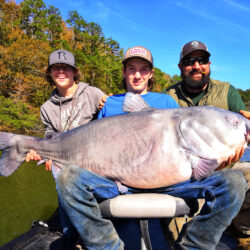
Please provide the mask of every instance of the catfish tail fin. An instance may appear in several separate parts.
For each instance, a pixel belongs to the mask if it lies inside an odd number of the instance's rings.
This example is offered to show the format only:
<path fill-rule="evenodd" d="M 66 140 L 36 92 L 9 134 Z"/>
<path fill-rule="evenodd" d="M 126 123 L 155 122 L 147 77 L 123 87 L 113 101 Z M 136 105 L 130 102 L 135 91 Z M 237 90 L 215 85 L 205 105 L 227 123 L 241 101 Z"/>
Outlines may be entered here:
<path fill-rule="evenodd" d="M 24 161 L 25 157 L 24 153 L 19 152 L 18 148 L 18 140 L 21 136 L 20 135 L 16 135 L 4 132 L 0 132 L 0 151 L 2 151 L 2 154 L 0 158 L 0 176 L 6 176 L 6 177 L 12 174 L 21 164 Z"/>

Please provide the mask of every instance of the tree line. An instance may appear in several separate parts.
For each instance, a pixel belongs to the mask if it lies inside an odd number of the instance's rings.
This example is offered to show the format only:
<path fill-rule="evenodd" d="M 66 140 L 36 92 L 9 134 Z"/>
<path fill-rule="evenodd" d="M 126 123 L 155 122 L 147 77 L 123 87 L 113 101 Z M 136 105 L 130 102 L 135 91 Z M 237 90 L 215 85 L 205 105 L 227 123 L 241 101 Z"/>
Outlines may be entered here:
<path fill-rule="evenodd" d="M 49 97 L 53 87 L 46 82 L 44 76 L 44 71 L 48 61 L 49 54 L 54 50 L 62 48 L 71 51 L 75 56 L 77 65 L 82 73 L 82 80 L 101 89 L 106 93 L 111 93 L 115 94 L 123 92 L 122 87 L 121 62 L 124 52 L 117 41 L 104 35 L 100 25 L 93 22 L 88 22 L 75 10 L 68 12 L 67 20 L 63 20 L 59 9 L 51 5 L 47 6 L 42 0 L 24 0 L 18 5 L 12 0 L 0 0 L 0 101 L 1 105 L 0 114 L 0 130 L 27 133 L 33 133 L 33 129 L 38 130 L 42 128 L 39 116 L 39 108 Z M 159 92 L 181 79 L 176 74 L 172 77 L 155 67 L 155 85 L 153 91 Z M 246 96 L 246 100 L 249 100 L 249 92 L 240 91 L 242 95 Z"/>

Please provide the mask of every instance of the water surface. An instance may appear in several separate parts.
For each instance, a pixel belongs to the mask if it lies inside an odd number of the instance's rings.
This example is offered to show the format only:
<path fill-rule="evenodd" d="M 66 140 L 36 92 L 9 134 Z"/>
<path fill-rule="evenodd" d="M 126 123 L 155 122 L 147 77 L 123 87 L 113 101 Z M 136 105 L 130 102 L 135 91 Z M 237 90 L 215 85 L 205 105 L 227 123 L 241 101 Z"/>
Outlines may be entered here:
<path fill-rule="evenodd" d="M 9 177 L 0 177 L 0 246 L 15 238 L 30 229 L 32 221 L 36 219 L 48 219 L 57 207 L 57 196 L 55 188 L 55 183 L 53 178 L 51 172 L 44 170 L 44 166 L 36 166 L 35 162 L 30 163 L 23 163 L 21 167 Z"/>

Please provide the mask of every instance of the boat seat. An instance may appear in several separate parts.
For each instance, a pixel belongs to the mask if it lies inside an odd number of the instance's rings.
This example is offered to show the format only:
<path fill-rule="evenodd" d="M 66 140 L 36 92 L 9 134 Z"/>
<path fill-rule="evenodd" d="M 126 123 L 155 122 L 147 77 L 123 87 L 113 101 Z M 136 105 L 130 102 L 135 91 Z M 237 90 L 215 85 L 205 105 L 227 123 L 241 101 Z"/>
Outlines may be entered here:
<path fill-rule="evenodd" d="M 103 201 L 99 205 L 103 218 L 135 218 L 139 219 L 140 223 L 141 235 L 141 250 L 152 250 L 148 229 L 148 218 L 169 218 L 186 215 L 190 214 L 190 208 L 184 200 L 180 198 L 174 197 L 166 194 L 148 193 L 143 194 L 133 194 L 121 195 L 114 198 Z"/>

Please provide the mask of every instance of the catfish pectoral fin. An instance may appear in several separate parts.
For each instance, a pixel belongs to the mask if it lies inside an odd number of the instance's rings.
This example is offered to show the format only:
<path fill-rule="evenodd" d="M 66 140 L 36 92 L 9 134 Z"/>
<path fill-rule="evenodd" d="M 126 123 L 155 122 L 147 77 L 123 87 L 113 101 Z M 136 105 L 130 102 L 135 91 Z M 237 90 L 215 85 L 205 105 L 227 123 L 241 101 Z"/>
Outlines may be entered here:
<path fill-rule="evenodd" d="M 198 162 L 197 166 L 194 167 L 192 173 L 192 177 L 197 180 L 199 180 L 203 178 L 207 177 L 218 167 L 218 163 L 216 159 L 210 159 L 200 158 Z"/>
<path fill-rule="evenodd" d="M 127 193 L 128 191 L 128 187 L 122 184 L 121 182 L 115 181 L 116 184 L 120 193 L 123 194 Z"/>

